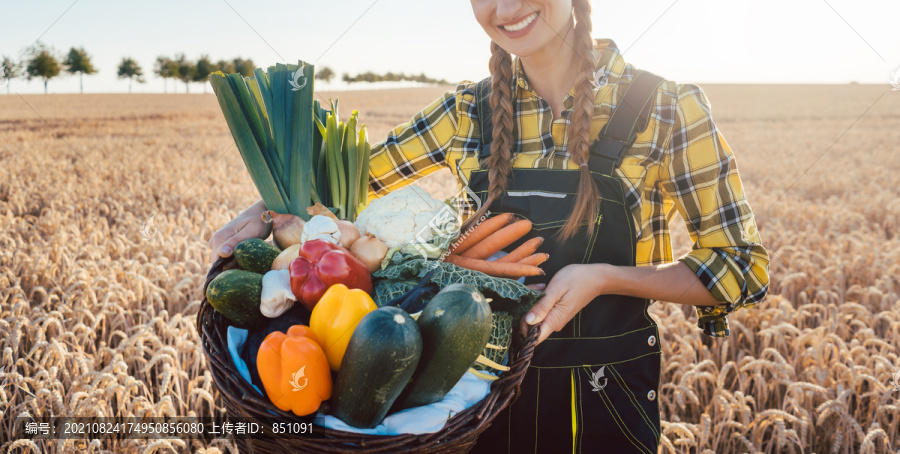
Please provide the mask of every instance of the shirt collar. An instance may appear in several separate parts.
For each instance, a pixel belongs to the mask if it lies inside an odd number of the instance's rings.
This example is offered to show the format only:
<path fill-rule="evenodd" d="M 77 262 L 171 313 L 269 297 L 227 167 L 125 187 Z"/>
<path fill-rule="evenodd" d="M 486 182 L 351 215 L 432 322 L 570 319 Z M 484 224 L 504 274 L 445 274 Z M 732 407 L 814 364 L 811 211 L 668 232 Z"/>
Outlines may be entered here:
<path fill-rule="evenodd" d="M 594 59 L 595 81 L 593 91 L 595 95 L 600 90 L 607 85 L 614 85 L 625 70 L 625 63 L 618 47 L 612 39 L 596 39 L 594 49 L 592 53 Z M 525 98 L 535 95 L 529 85 L 520 58 L 515 58 L 515 68 L 516 98 Z M 572 108 L 576 88 L 572 87 L 563 102 L 566 109 Z"/>

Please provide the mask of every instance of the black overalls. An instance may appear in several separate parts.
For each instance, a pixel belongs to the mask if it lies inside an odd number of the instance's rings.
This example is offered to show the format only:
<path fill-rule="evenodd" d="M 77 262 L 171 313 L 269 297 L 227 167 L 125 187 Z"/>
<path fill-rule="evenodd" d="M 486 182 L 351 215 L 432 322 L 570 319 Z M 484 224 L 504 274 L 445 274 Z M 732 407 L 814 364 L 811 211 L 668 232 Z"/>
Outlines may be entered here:
<path fill-rule="evenodd" d="M 660 377 L 660 347 L 657 326 L 647 311 L 650 301 L 621 295 L 602 295 L 590 302 L 561 331 L 554 333 L 537 347 L 530 367 L 521 386 L 521 394 L 511 408 L 501 412 L 480 438 L 472 452 L 492 453 L 657 453 L 660 436 L 660 421 L 657 397 Z M 533 231 L 506 250 L 511 250 L 532 236 L 541 236 L 546 240 L 537 251 L 549 253 L 549 259 L 541 266 L 547 275 L 527 279 L 526 284 L 549 282 L 555 273 L 568 264 L 593 263 L 635 266 L 635 223 L 626 203 L 622 184 L 613 172 L 633 142 L 636 133 L 645 128 L 661 78 L 650 73 L 639 71 L 598 138 L 592 145 L 589 166 L 599 191 L 599 215 L 593 234 L 588 237 L 584 229 L 571 240 L 561 243 L 553 235 L 563 226 L 573 207 L 579 179 L 579 170 L 531 169 L 513 168 L 505 195 L 490 206 L 490 213 L 511 212 L 533 221 Z M 481 157 L 489 156 L 490 135 L 489 79 L 479 83 L 476 91 L 482 134 Z M 469 187 L 483 200 L 487 200 L 488 170 L 478 169 L 471 172 Z"/>

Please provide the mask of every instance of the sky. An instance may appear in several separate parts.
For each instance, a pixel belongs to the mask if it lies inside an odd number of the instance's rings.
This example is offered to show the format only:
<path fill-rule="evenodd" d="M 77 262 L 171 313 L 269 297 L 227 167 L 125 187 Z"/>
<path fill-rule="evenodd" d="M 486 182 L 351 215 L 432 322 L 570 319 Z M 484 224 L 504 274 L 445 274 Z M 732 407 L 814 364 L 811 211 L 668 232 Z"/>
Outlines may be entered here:
<path fill-rule="evenodd" d="M 153 2 L 128 0 L 0 0 L 0 54 L 18 58 L 38 39 L 62 53 L 74 46 L 87 49 L 100 73 L 83 78 L 85 92 L 127 92 L 128 82 L 116 78 L 117 63 L 129 55 L 143 67 L 147 84 L 134 84 L 134 92 L 164 92 L 164 80 L 151 74 L 156 57 L 184 52 L 191 60 L 207 54 L 213 59 L 251 58 L 259 66 L 300 60 L 331 67 L 338 75 L 365 71 L 419 73 L 453 82 L 482 79 L 488 75 L 489 39 L 475 20 L 468 0 L 158 0 Z M 900 67 L 900 0 L 633 0 L 625 1 L 593 0 L 593 37 L 615 39 L 628 63 L 682 83 L 888 83 Z M 50 80 L 50 93 L 77 93 L 78 76 L 66 76 Z M 13 93 L 43 93 L 40 80 L 13 79 L 10 84 Z M 183 83 L 168 80 L 168 90 L 186 91 Z M 317 85 L 317 89 L 342 89 L 342 82 Z M 203 92 L 201 84 L 191 84 L 191 93 Z"/>

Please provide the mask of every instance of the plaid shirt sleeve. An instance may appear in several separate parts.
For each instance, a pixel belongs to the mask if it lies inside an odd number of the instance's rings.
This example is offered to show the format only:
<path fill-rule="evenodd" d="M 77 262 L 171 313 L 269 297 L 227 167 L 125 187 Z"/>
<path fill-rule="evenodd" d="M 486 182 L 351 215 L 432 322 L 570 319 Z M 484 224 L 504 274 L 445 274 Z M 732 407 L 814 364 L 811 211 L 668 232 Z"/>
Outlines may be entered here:
<path fill-rule="evenodd" d="M 389 133 L 387 139 L 373 146 L 370 155 L 370 181 L 369 200 L 383 196 L 443 167 L 448 166 L 447 153 L 452 140 L 457 135 L 458 115 L 456 105 L 457 93 L 466 86 L 461 83 L 456 90 L 449 90 L 419 113 L 415 114 L 409 122 L 399 125 Z"/>
<path fill-rule="evenodd" d="M 679 84 L 675 121 L 660 178 L 660 185 L 666 196 L 673 198 L 675 206 L 685 221 L 694 243 L 692 251 L 678 260 L 688 265 L 721 304 L 714 306 L 696 306 L 700 326 L 706 335 L 725 338 L 729 333 L 726 315 L 741 308 L 754 306 L 765 297 L 768 289 L 768 254 L 762 244 L 751 207 L 745 197 L 734 156 L 724 137 L 717 129 L 712 119 L 709 101 L 701 88 L 693 84 Z"/>

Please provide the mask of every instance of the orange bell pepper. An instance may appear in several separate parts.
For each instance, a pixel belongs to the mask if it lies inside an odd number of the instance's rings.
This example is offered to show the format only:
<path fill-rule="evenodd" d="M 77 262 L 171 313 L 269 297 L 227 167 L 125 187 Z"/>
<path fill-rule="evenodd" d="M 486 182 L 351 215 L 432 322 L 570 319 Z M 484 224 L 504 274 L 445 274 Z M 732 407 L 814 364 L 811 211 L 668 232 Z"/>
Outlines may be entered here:
<path fill-rule="evenodd" d="M 339 371 L 342 360 L 354 330 L 364 316 L 378 307 L 366 291 L 359 289 L 349 289 L 345 284 L 334 284 L 326 291 L 313 309 L 310 319 L 310 326 L 312 330 L 320 340 L 331 370 L 335 372 Z"/>
<path fill-rule="evenodd" d="M 332 391 L 332 380 L 327 360 L 314 333 L 309 327 L 302 325 L 294 325 L 288 329 L 287 334 L 277 331 L 270 333 L 262 343 L 258 352 L 257 363 L 259 375 L 268 396 L 275 406 L 284 411 L 292 410 L 298 416 L 308 415 L 317 411 L 322 402 L 330 398 Z"/>

